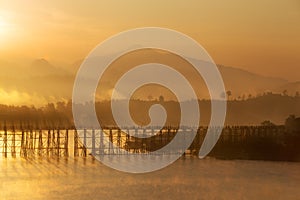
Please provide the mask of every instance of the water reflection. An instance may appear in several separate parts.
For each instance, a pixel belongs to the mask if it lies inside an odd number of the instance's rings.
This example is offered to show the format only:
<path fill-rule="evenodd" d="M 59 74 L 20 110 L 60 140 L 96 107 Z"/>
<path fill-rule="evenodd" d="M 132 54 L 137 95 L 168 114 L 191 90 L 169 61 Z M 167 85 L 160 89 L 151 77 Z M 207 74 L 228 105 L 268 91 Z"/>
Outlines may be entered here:
<path fill-rule="evenodd" d="M 114 199 L 211 199 L 227 199 L 231 198 L 238 199 L 267 199 L 271 198 L 296 199 L 300 197 L 299 185 L 300 183 L 300 163 L 276 162 L 246 161 L 226 161 L 211 159 L 200 160 L 196 158 L 188 157 L 184 159 L 180 159 L 170 166 L 161 170 L 152 173 L 144 174 L 131 174 L 114 171 L 89 157 L 87 158 L 34 159 L 10 158 L 0 160 L 1 168 L 0 178 L 1 182 L 1 188 L 0 199 Z"/>

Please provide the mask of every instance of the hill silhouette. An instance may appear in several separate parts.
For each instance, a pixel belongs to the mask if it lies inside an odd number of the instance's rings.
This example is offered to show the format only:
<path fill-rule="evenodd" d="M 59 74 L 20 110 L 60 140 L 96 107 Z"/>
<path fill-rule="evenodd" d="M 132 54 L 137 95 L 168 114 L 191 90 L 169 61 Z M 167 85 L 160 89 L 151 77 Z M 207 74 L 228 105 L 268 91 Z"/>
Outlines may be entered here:
<path fill-rule="evenodd" d="M 8 94 L 12 93 L 22 97 L 24 93 L 28 98 L 28 106 L 33 102 L 39 102 L 38 107 L 48 102 L 62 101 L 71 98 L 74 80 L 75 80 L 76 73 L 82 61 L 80 60 L 68 66 L 58 67 L 45 59 L 37 59 L 27 64 L 20 65 L 3 61 L 0 62 L 0 67 L 2 71 L 0 75 L 0 90 Z M 300 92 L 300 82 L 290 82 L 284 79 L 264 76 L 233 67 L 218 65 L 221 74 L 227 91 L 231 91 L 230 99 L 244 99 L 250 96 L 254 96 L 261 95 L 268 92 L 279 93 L 284 93 L 292 96 Z M 197 82 L 193 77 L 194 75 L 190 73 L 191 81 L 197 84 L 198 89 L 201 94 L 203 99 L 210 99 L 205 84 Z M 159 91 L 153 90 L 152 92 L 152 96 L 160 96 Z M 143 100 L 147 100 L 149 95 L 139 96 L 139 98 Z M 107 94 L 100 94 L 101 98 L 107 98 Z M 4 104 L 11 104 L 8 102 L 4 102 L 0 96 L 0 101 Z M 23 105 L 25 101 L 20 101 L 19 105 Z M 170 64 L 172 64 L 173 60 L 169 60 Z M 154 53 L 160 55 L 159 51 Z M 165 99 L 169 99 L 166 95 Z M 114 74 L 109 75 L 114 77 Z M 112 83 L 107 82 L 108 85 Z M 34 100 L 29 98 L 36 98 Z M 3 99 L 9 99 L 9 97 Z"/>

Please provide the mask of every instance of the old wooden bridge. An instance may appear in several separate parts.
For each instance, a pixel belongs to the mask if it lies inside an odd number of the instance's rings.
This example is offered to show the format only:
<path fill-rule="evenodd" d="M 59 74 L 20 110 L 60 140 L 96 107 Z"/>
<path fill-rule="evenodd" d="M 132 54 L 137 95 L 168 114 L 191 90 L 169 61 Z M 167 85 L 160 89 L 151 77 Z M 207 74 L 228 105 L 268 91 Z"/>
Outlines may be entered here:
<path fill-rule="evenodd" d="M 22 157 L 26 158 L 39 157 L 77 157 L 81 156 L 85 157 L 92 153 L 94 155 L 98 153 L 104 154 L 121 154 L 120 148 L 114 148 L 115 145 L 128 152 L 143 153 L 148 153 L 159 149 L 170 142 L 177 133 L 182 132 L 188 137 L 191 131 L 197 131 L 197 134 L 189 148 L 183 154 L 197 154 L 207 131 L 207 127 L 200 127 L 196 129 L 187 127 L 183 129 L 168 127 L 162 129 L 150 128 L 146 129 L 142 128 L 127 128 L 127 132 L 133 132 L 136 134 L 153 135 L 149 138 L 137 138 L 125 133 L 119 129 L 113 127 L 103 128 L 102 130 L 88 129 L 77 130 L 73 128 L 35 128 L 32 126 L 19 126 L 17 127 L 13 125 L 9 126 L 4 125 L 0 131 L 0 157 Z M 266 127 L 260 126 L 239 126 L 237 127 L 224 127 L 220 138 L 216 146 L 224 144 L 244 144 L 252 138 L 264 138 L 269 137 L 279 138 L 285 135 L 285 130 L 283 126 Z M 105 142 L 104 137 L 109 139 L 111 142 Z"/>

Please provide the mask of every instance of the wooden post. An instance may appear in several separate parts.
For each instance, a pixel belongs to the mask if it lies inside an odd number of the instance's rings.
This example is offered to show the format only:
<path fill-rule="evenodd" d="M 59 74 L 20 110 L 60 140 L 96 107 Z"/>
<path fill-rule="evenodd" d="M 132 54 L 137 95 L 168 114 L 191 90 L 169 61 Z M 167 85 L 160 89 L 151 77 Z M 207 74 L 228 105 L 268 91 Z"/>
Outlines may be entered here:
<path fill-rule="evenodd" d="M 78 147 L 78 134 L 76 129 L 75 128 L 74 135 L 74 157 L 78 157 L 79 156 Z"/>
<path fill-rule="evenodd" d="M 109 154 L 114 154 L 113 143 L 113 135 L 112 128 L 109 128 L 109 141 L 110 139 L 109 148 Z"/>
<path fill-rule="evenodd" d="M 3 146 L 3 150 L 4 156 L 6 159 L 7 155 L 7 128 L 5 124 L 4 127 L 4 131 Z"/>
<path fill-rule="evenodd" d="M 118 129 L 117 138 L 118 152 L 119 155 L 121 153 L 120 149 L 122 144 L 121 143 L 121 129 Z"/>
<path fill-rule="evenodd" d="M 96 144 L 95 146 L 96 139 L 95 134 L 95 129 L 92 129 L 92 151 L 91 152 L 94 157 L 96 153 L 96 146 L 95 148 Z"/>
<path fill-rule="evenodd" d="M 25 139 L 26 141 L 25 137 L 26 139 L 25 133 L 23 128 L 21 126 L 21 145 L 20 156 L 22 157 L 26 157 L 26 142 Z"/>
<path fill-rule="evenodd" d="M 14 125 L 12 125 L 12 143 L 11 147 L 12 145 L 11 153 L 12 157 L 16 157 L 16 145 L 15 141 L 16 137 L 15 139 L 16 134 Z"/>
<path fill-rule="evenodd" d="M 55 137 L 56 139 L 55 134 L 55 130 L 52 130 L 52 143 L 51 154 L 52 156 L 55 155 L 56 144 Z"/>
<path fill-rule="evenodd" d="M 51 148 L 51 131 L 49 128 L 47 136 L 47 156 L 49 157 L 50 156 Z"/>
<path fill-rule="evenodd" d="M 101 156 L 104 155 L 104 147 L 105 149 L 103 138 L 104 140 L 103 135 L 103 129 L 101 129 L 100 132 L 100 142 L 99 149 L 99 153 Z"/>
<path fill-rule="evenodd" d="M 84 136 L 83 141 L 82 152 L 82 156 L 85 157 L 87 156 L 87 147 L 86 149 L 87 141 L 87 131 L 88 130 L 84 129 Z"/>
<path fill-rule="evenodd" d="M 39 131 L 39 135 L 38 138 L 39 136 L 38 141 L 39 141 L 38 144 L 38 156 L 41 157 L 42 156 L 43 146 L 43 145 L 42 130 Z"/>
<path fill-rule="evenodd" d="M 69 156 L 69 149 L 68 145 L 69 141 L 68 143 L 69 139 L 69 134 L 68 129 L 66 129 L 65 138 L 64 144 L 64 148 L 65 152 L 64 151 L 64 156 L 67 157 Z"/>
<path fill-rule="evenodd" d="M 57 153 L 56 152 L 58 158 L 59 156 L 60 158 L 60 136 L 61 138 L 60 134 L 60 130 L 58 128 L 57 133 L 57 143 L 56 147 Z"/>

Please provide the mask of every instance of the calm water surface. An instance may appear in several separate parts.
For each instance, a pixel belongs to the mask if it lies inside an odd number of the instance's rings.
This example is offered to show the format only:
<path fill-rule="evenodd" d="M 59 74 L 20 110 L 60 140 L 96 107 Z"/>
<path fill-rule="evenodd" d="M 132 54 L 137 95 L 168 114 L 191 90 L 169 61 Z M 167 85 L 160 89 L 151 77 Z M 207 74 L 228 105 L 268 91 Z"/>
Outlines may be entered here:
<path fill-rule="evenodd" d="M 0 182 L 0 199 L 57 199 L 70 199 L 74 200 L 83 199 L 160 199 L 172 199 L 172 200 L 193 199 L 300 199 L 300 163 L 276 162 L 250 161 L 226 161 L 211 159 L 200 160 L 196 158 L 190 158 L 180 159 L 170 166 L 162 170 L 146 174 L 131 174 L 119 172 L 102 165 L 102 164 L 89 158 L 51 160 L 43 159 L 26 160 L 19 158 L 0 159 Z"/>

